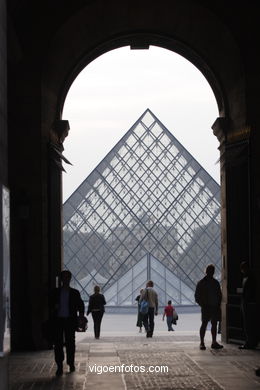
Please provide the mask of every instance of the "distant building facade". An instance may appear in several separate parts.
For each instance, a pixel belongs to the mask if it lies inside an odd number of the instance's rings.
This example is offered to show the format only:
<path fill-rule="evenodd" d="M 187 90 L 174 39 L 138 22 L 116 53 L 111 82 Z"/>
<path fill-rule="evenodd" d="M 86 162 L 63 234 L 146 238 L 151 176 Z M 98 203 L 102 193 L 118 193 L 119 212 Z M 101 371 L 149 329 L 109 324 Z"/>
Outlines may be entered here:
<path fill-rule="evenodd" d="M 220 280 L 221 268 L 220 188 L 216 182 L 166 128 L 148 108 L 132 127 L 77 189 L 64 204 L 63 210 L 64 220 L 63 231 L 64 239 L 64 266 L 74 274 L 73 284 L 80 290 L 85 302 L 93 291 L 93 286 L 97 284 L 101 286 L 106 297 L 108 306 L 120 307 L 133 305 L 137 295 L 148 279 L 152 279 L 159 294 L 159 304 L 163 306 L 170 298 L 175 305 L 194 305 L 194 292 L 197 281 L 203 276 L 207 264 L 214 263 L 216 267 L 216 277 Z"/>

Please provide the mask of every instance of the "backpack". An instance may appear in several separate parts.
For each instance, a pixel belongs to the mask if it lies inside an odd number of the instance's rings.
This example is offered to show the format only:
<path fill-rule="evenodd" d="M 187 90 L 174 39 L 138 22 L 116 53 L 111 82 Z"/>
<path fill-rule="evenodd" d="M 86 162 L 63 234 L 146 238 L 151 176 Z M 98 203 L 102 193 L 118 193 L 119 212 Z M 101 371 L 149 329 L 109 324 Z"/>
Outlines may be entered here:
<path fill-rule="evenodd" d="M 139 310 L 141 314 L 147 314 L 148 312 L 149 307 L 149 303 L 148 300 L 144 299 L 142 299 L 142 301 L 140 303 L 140 308 Z M 148 295 L 148 292 L 146 288 L 146 295 Z M 148 296 L 147 297 L 148 299 Z"/>

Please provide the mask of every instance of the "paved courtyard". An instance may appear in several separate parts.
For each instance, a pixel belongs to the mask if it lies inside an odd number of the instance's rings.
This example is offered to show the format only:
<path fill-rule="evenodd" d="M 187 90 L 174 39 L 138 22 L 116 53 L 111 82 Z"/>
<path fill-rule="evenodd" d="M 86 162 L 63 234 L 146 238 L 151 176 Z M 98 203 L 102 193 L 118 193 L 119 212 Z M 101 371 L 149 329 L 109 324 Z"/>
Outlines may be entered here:
<path fill-rule="evenodd" d="M 223 389 L 228 390 L 253 390 L 260 389 L 260 378 L 256 377 L 254 373 L 255 368 L 260 366 L 260 350 L 239 350 L 236 345 L 224 345 L 224 350 L 210 350 L 210 332 L 207 331 L 206 341 L 207 351 L 199 351 L 199 343 L 198 330 L 194 329 L 194 325 L 199 326 L 199 313 L 190 315 L 181 314 L 179 323 L 175 328 L 175 332 L 167 332 L 166 325 L 158 315 L 156 319 L 156 329 L 153 339 L 147 339 L 144 333 L 139 333 L 135 325 L 135 315 L 126 315 L 122 318 L 118 315 L 107 314 L 102 325 L 102 336 L 100 340 L 94 340 L 91 319 L 89 321 L 89 327 L 86 333 L 77 333 L 76 372 L 68 374 L 65 363 L 63 377 L 55 378 L 56 367 L 53 361 L 53 350 L 30 353 L 12 353 L 10 360 L 10 390 L 79 390 L 98 389 L 124 390 L 143 389 L 148 390 L 162 389 L 167 390 L 171 389 L 202 390 L 206 389 L 215 390 Z"/>

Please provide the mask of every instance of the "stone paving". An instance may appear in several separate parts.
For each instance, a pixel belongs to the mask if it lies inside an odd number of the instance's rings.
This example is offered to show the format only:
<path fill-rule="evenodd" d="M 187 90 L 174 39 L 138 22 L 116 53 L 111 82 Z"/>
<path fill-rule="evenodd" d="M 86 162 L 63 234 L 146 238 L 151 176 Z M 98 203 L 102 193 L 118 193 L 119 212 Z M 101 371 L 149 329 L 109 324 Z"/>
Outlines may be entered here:
<path fill-rule="evenodd" d="M 141 374 L 131 373 L 126 373 L 125 378 L 127 389 L 193 389 L 207 389 L 218 390 L 222 388 L 216 383 L 184 352 L 174 350 L 176 351 L 162 351 L 158 352 L 152 351 L 140 352 L 137 356 L 136 352 L 119 353 L 121 363 L 124 363 L 129 366 L 133 364 L 136 366 L 140 366 L 145 368 L 145 372 Z M 150 372 L 150 366 L 159 368 L 162 367 L 167 367 L 168 372 Z"/>
<path fill-rule="evenodd" d="M 92 320 L 89 321 L 89 328 L 86 333 L 77 333 L 76 372 L 68 374 L 66 365 L 64 363 L 64 375 L 57 379 L 55 375 L 56 367 L 53 360 L 53 351 L 46 351 L 30 353 L 11 353 L 10 358 L 10 390 L 146 390 L 153 390 L 157 389 L 168 390 L 172 389 L 199 390 L 207 389 L 212 390 L 260 390 L 260 378 L 256 377 L 254 372 L 255 368 L 260 367 L 260 350 L 254 351 L 239 350 L 236 345 L 225 345 L 225 349 L 216 351 L 210 349 L 210 331 L 206 335 L 206 351 L 199 351 L 199 342 L 198 331 L 200 324 L 200 313 L 179 313 L 180 320 L 174 332 L 167 332 L 166 325 L 161 316 L 156 317 L 155 333 L 153 339 L 147 339 L 144 333 L 138 333 L 136 326 L 136 315 L 118 315 L 106 314 L 102 322 L 101 339 L 96 341 L 93 337 L 93 327 Z M 168 372 L 148 372 L 149 366 L 153 367 L 162 366 L 168 366 Z M 140 371 L 140 366 L 144 366 L 144 372 L 131 372 L 131 368 Z M 124 373 L 120 368 L 124 363 Z M 109 369 L 115 371 L 109 373 Z M 101 374 L 101 370 L 106 371 Z"/>
<path fill-rule="evenodd" d="M 112 390 L 131 390 L 136 389 L 153 390 L 157 389 L 168 390 L 172 389 L 199 390 L 207 389 L 212 390 L 255 390 L 260 389 L 260 378 L 255 376 L 254 371 L 256 367 L 260 366 L 260 350 L 239 350 L 236 345 L 227 344 L 223 350 L 211 350 L 209 336 L 206 343 L 207 347 L 206 351 L 200 351 L 198 347 L 199 343 L 198 337 L 194 335 L 177 334 L 171 335 L 159 335 L 147 340 L 143 334 L 133 336 L 117 337 L 105 336 L 98 340 L 94 340 L 90 334 L 81 336 L 77 343 L 76 362 L 76 373 L 64 372 L 63 377 L 55 378 L 56 367 L 53 361 L 53 351 L 48 351 L 28 353 L 12 353 L 10 357 L 10 390 L 101 390 L 105 389 Z M 158 370 L 158 366 L 168 366 L 168 372 L 147 372 L 151 368 Z M 141 369 L 143 367 L 144 372 L 133 372 Z M 124 364 L 124 372 L 121 371 Z M 100 370 L 105 371 L 101 375 Z"/>

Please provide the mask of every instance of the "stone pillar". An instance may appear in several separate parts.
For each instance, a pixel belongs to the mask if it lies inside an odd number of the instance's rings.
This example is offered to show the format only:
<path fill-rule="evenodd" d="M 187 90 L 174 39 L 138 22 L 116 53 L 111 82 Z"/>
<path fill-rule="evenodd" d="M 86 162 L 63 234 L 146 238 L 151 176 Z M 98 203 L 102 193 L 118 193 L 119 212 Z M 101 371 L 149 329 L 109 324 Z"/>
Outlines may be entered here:
<path fill-rule="evenodd" d="M 9 155 L 10 181 L 12 190 L 11 199 L 11 272 L 12 276 L 11 280 L 12 292 L 11 300 L 12 304 L 12 351 L 46 349 L 48 345 L 42 334 L 42 322 L 48 318 L 48 294 L 51 288 L 55 286 L 55 278 L 61 267 L 61 212 L 62 208 L 61 193 L 61 174 L 60 161 L 62 153 L 62 137 L 58 136 L 60 128 L 55 125 L 51 132 L 44 129 L 40 120 L 37 109 L 40 100 L 36 99 L 37 95 L 31 103 L 32 108 L 31 129 L 31 140 L 27 143 L 28 137 L 23 137 L 24 131 L 19 128 L 19 115 L 10 115 L 11 141 Z M 21 166 L 26 174 L 18 174 Z M 10 107 L 15 109 L 16 105 Z"/>
<path fill-rule="evenodd" d="M 260 156 L 259 152 L 260 140 L 260 135 L 258 130 L 260 127 L 260 120 L 258 111 L 258 107 L 256 99 L 254 99 L 254 103 L 256 106 L 256 118 L 253 118 L 250 124 L 251 131 L 250 135 L 250 200 L 251 216 L 250 220 L 251 224 L 250 229 L 250 252 L 251 256 L 250 261 L 250 266 L 255 277 L 256 283 L 256 301 L 257 305 L 255 315 L 255 321 L 257 321 L 256 328 L 260 330 L 260 320 L 259 316 L 260 308 L 260 222 L 260 179 Z"/>
<path fill-rule="evenodd" d="M 241 286 L 240 261 L 251 259 L 250 242 L 250 173 L 249 152 L 250 146 L 249 141 L 250 129 L 246 127 L 232 132 L 228 118 L 218 118 L 212 126 L 214 134 L 218 137 L 220 144 L 221 186 L 221 202 L 222 210 L 221 214 L 222 236 L 222 288 L 223 292 L 222 313 L 222 337 L 223 341 L 228 342 L 243 340 L 244 336 L 242 330 L 242 321 L 240 311 L 240 295 L 238 290 Z"/>
<path fill-rule="evenodd" d="M 2 195 L 3 184 L 6 188 L 8 185 L 8 171 L 7 167 L 8 163 L 7 126 L 7 81 L 6 83 L 7 75 L 7 57 L 6 42 L 7 38 L 6 13 L 6 0 L 0 0 L 0 192 L 1 190 L 0 199 L 0 279 L 1 277 L 0 286 L 0 322 L 1 320 L 0 329 L 0 338 L 1 336 L 0 345 L 0 386 L 2 390 L 7 390 L 9 387 L 9 374 L 8 370 L 9 362 L 9 352 L 3 348 L 4 334 L 6 331 L 6 326 L 7 322 L 3 320 L 6 319 L 7 311 L 6 305 L 7 301 L 4 284 L 9 284 L 9 271 L 6 275 L 6 268 L 4 258 L 4 237 L 3 220 L 5 217 L 3 208 Z"/>
<path fill-rule="evenodd" d="M 50 134 L 50 141 L 49 148 L 50 152 L 49 171 L 49 284 L 50 282 L 49 289 L 55 287 L 57 277 L 60 273 L 63 263 L 63 254 L 62 245 L 63 247 L 62 230 L 63 225 L 62 218 L 62 207 L 63 203 L 62 198 L 62 171 L 64 171 L 62 164 L 62 160 L 69 163 L 62 154 L 63 150 L 63 143 L 69 131 L 69 122 L 66 120 L 56 120 L 53 125 Z"/>

